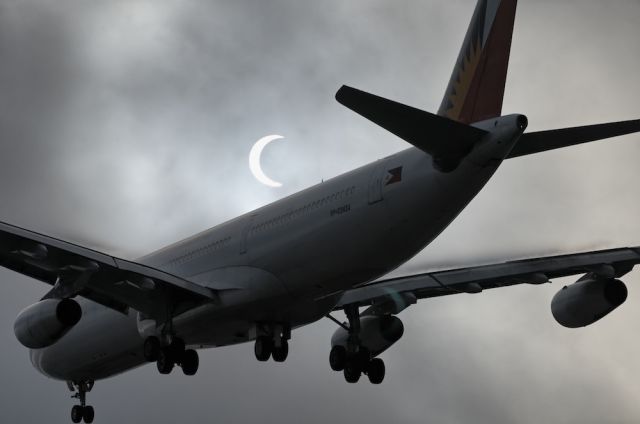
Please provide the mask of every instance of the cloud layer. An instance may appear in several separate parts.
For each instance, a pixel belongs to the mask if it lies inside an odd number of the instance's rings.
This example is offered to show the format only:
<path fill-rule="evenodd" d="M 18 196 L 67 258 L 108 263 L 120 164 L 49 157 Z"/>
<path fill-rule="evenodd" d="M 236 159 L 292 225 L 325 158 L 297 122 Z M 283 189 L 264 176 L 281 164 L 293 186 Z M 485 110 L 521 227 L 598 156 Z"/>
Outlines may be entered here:
<path fill-rule="evenodd" d="M 437 109 L 475 2 L 399 0 L 298 2 L 291 0 L 154 1 L 25 1 L 0 3 L 0 135 L 4 152 L 0 157 L 0 219 L 131 259 L 312 184 L 406 147 L 403 142 L 336 104 L 332 95 L 341 84 L 348 84 L 428 110 Z M 571 332 L 558 326 L 549 313 L 549 300 L 560 286 L 524 287 L 425 301 L 403 314 L 405 337 L 385 355 L 389 374 L 383 386 L 349 385 L 328 367 L 329 338 L 335 326 L 323 321 L 293 334 L 291 358 L 285 365 L 257 364 L 249 344 L 204 352 L 197 377 L 160 376 L 151 365 L 97 384 L 90 398 L 103 422 L 246 422 L 250 420 L 321 423 L 331 420 L 359 422 L 598 422 L 636 422 L 640 418 L 636 328 L 640 316 L 639 271 L 627 277 L 631 292 L 626 305 L 593 327 Z M 544 254 L 640 244 L 640 205 L 637 188 L 640 136 L 630 137 L 509 161 L 443 236 L 397 272 L 482 263 Z M 640 6 L 636 1 L 520 1 L 504 111 L 527 113 L 533 130 L 640 117 L 637 43 Z M 72 404 L 63 383 L 47 380 L 31 368 L 26 352 L 12 336 L 14 315 L 47 291 L 40 283 L 0 270 L 4 285 L 0 313 L 3 360 L 0 369 L 9 394 L 0 401 L 0 417 L 6 422 L 33 422 L 65 417 Z M 265 151 L 264 168 L 285 187 L 272 191 L 254 181 L 247 170 L 247 156 L 253 141 L 275 132 L 287 137 Z"/>

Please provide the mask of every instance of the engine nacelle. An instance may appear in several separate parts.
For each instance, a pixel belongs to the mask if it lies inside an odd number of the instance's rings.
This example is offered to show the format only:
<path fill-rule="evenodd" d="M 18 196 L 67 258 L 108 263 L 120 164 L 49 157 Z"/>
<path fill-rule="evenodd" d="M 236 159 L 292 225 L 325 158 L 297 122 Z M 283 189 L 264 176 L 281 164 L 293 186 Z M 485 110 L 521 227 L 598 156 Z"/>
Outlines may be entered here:
<path fill-rule="evenodd" d="M 622 304 L 627 299 L 627 289 L 624 283 L 616 279 L 608 279 L 596 278 L 589 275 L 582 278 L 572 285 L 566 286 L 555 295 L 551 303 L 551 311 L 556 321 L 563 326 L 569 328 L 578 328 L 592 324 L 608 314 Z"/>
<path fill-rule="evenodd" d="M 69 299 L 46 299 L 32 305 L 24 309 L 18 316 L 14 324 L 14 333 L 21 344 L 28 348 L 35 349 L 45 348 L 53 344 L 63 336 L 74 326 L 81 320 L 82 312 L 80 305 L 75 300 Z"/>
<path fill-rule="evenodd" d="M 404 331 L 404 327 L 402 322 L 398 317 L 388 315 L 382 316 L 362 316 L 360 319 L 360 338 L 361 344 L 369 350 L 373 356 L 377 356 L 391 346 L 401 338 Z M 331 342 L 332 347 L 338 345 L 347 347 L 348 335 L 348 331 L 340 327 L 335 332 L 332 337 Z"/>

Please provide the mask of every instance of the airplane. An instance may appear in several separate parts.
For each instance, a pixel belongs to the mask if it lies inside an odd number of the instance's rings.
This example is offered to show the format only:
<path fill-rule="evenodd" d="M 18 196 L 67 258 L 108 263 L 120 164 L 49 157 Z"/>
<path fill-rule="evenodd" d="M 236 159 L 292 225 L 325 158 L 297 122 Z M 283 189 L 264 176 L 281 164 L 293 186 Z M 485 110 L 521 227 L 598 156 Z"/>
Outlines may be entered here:
<path fill-rule="evenodd" d="M 195 375 L 200 364 L 197 350 L 252 342 L 257 361 L 286 361 L 293 331 L 327 317 L 338 326 L 331 339 L 328 362 L 333 371 L 342 372 L 347 383 L 357 383 L 364 374 L 372 384 L 381 384 L 387 371 L 380 355 L 401 339 L 405 328 L 398 314 L 423 299 L 525 284 L 540 285 L 560 277 L 579 276 L 576 282 L 561 288 L 551 301 L 552 314 L 560 325 L 570 328 L 589 326 L 619 307 L 627 298 L 627 288 L 620 279 L 640 263 L 640 246 L 536 258 L 396 277 L 385 277 L 436 239 L 490 180 L 503 161 L 578 144 L 640 132 L 640 120 L 526 133 L 528 118 L 522 114 L 502 115 L 502 105 L 516 11 L 517 0 L 479 0 L 437 115 L 343 85 L 336 93 L 336 101 L 411 144 L 407 149 L 311 187 L 133 261 L 0 222 L 0 265 L 52 286 L 49 292 L 39 301 L 20 312 L 13 327 L 18 341 L 30 350 L 31 363 L 43 375 L 66 382 L 78 402 L 71 410 L 71 421 L 92 423 L 95 411 L 86 400 L 96 380 L 105 379 L 152 362 L 161 374 L 169 374 L 178 365 L 185 375 Z M 342 322 L 331 314 L 343 310 L 348 321 Z"/>

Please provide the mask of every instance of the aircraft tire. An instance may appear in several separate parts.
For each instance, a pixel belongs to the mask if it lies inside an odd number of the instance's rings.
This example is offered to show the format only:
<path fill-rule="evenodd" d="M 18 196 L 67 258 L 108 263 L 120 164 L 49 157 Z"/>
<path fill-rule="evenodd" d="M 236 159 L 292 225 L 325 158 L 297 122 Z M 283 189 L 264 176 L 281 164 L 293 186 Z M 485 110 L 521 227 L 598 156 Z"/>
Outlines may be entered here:
<path fill-rule="evenodd" d="M 345 380 L 349 383 L 357 383 L 361 376 L 361 370 L 360 366 L 357 361 L 348 361 L 345 366 L 344 370 L 344 374 Z"/>
<path fill-rule="evenodd" d="M 161 349 L 156 362 L 158 371 L 162 374 L 170 374 L 175 364 L 173 360 L 172 356 L 168 349 L 164 348 Z"/>
<path fill-rule="evenodd" d="M 143 347 L 143 355 L 145 359 L 149 362 L 155 362 L 158 358 L 159 352 L 161 348 L 160 342 L 158 338 L 154 336 L 150 336 L 145 339 Z"/>
<path fill-rule="evenodd" d="M 286 340 L 282 340 L 281 345 L 278 347 L 274 347 L 272 352 L 272 356 L 275 362 L 283 362 L 287 359 L 289 351 L 289 346 L 287 341 Z"/>
<path fill-rule="evenodd" d="M 180 358 L 183 354 L 185 351 L 186 347 L 185 343 L 182 339 L 178 338 L 173 338 L 172 342 L 171 343 L 168 347 L 173 358 Z"/>
<path fill-rule="evenodd" d="M 385 365 L 383 360 L 379 358 L 373 358 L 369 363 L 367 369 L 367 375 L 369 379 L 372 384 L 380 384 L 384 380 L 385 374 Z"/>
<path fill-rule="evenodd" d="M 93 423 L 95 415 L 94 407 L 90 406 L 84 406 L 86 407 L 82 408 L 82 413 L 83 419 L 85 423 L 89 424 Z"/>
<path fill-rule="evenodd" d="M 81 422 L 83 417 L 83 408 L 79 405 L 74 405 L 71 410 L 71 418 L 72 422 L 77 424 Z"/>
<path fill-rule="evenodd" d="M 345 367 L 347 356 L 346 348 L 343 346 L 337 345 L 333 346 L 330 352 L 329 359 L 330 366 L 333 371 L 343 371 Z"/>
<path fill-rule="evenodd" d="M 269 337 L 261 336 L 256 339 L 254 347 L 254 352 L 257 360 L 262 362 L 266 362 L 270 357 L 272 353 L 273 349 L 273 341 Z"/>
<path fill-rule="evenodd" d="M 371 360 L 371 355 L 370 350 L 363 346 L 360 346 L 356 354 L 355 360 L 360 364 L 361 370 L 365 370 L 370 362 Z"/>
<path fill-rule="evenodd" d="M 199 357 L 197 351 L 193 350 L 194 349 L 189 349 L 184 352 L 182 356 L 181 362 L 181 366 L 184 374 L 188 376 L 192 376 L 196 374 L 199 367 Z"/>

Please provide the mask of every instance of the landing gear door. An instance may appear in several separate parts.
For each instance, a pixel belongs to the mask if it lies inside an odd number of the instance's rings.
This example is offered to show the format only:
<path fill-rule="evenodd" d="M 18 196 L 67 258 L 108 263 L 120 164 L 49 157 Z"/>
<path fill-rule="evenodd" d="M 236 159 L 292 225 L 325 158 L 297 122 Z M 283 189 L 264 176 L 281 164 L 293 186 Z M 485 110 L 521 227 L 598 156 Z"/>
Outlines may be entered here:
<path fill-rule="evenodd" d="M 378 161 L 375 166 L 370 178 L 369 182 L 368 193 L 368 203 L 373 204 L 383 200 L 383 188 L 384 182 L 387 172 L 385 165 L 387 161 L 383 159 Z"/>

